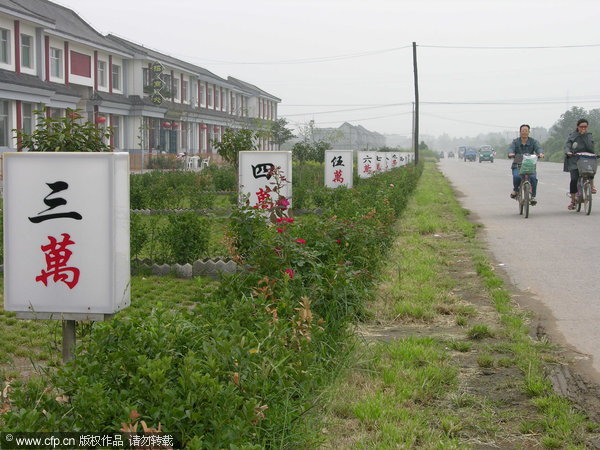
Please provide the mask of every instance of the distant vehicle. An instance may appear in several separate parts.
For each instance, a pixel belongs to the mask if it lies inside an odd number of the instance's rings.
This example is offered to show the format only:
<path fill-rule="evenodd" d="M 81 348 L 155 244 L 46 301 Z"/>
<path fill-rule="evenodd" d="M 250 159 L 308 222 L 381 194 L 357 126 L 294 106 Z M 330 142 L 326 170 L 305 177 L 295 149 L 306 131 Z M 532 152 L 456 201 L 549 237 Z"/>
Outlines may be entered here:
<path fill-rule="evenodd" d="M 464 153 L 463 158 L 465 162 L 468 161 L 472 161 L 472 162 L 476 161 L 477 157 L 477 152 L 475 148 L 473 147 L 467 147 Z"/>
<path fill-rule="evenodd" d="M 465 146 L 459 146 L 457 150 L 458 150 L 458 158 L 464 158 L 464 154 L 467 149 L 467 147 Z"/>
<path fill-rule="evenodd" d="M 439 157 L 442 158 L 444 158 L 444 152 L 442 151 L 439 152 Z"/>
<path fill-rule="evenodd" d="M 454 158 L 455 156 L 453 152 L 451 151 L 449 152 L 448 153 L 448 158 Z"/>
<path fill-rule="evenodd" d="M 494 162 L 494 159 L 495 153 L 492 146 L 488 145 L 485 145 L 480 147 L 479 152 L 479 162 L 486 161 Z"/>

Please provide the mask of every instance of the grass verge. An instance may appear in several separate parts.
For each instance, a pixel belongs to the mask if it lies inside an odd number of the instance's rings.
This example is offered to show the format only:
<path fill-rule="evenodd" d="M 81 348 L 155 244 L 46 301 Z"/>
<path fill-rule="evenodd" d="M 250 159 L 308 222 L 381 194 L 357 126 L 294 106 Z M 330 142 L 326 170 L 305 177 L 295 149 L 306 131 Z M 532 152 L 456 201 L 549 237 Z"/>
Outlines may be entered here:
<path fill-rule="evenodd" d="M 396 227 L 397 238 L 380 279 L 380 294 L 372 305 L 370 321 L 359 327 L 360 343 L 349 360 L 353 362 L 339 382 L 328 391 L 325 408 L 320 411 L 324 424 L 312 438 L 326 448 L 477 448 L 483 446 L 506 448 L 538 447 L 551 448 L 585 448 L 598 439 L 599 425 L 590 421 L 569 402 L 554 393 L 545 372 L 545 361 L 559 359 L 557 350 L 546 342 L 533 339 L 528 330 L 529 316 L 513 302 L 502 278 L 495 272 L 477 235 L 478 226 L 468 220 L 468 212 L 458 205 L 447 181 L 431 163 L 427 163 L 415 195 Z"/>

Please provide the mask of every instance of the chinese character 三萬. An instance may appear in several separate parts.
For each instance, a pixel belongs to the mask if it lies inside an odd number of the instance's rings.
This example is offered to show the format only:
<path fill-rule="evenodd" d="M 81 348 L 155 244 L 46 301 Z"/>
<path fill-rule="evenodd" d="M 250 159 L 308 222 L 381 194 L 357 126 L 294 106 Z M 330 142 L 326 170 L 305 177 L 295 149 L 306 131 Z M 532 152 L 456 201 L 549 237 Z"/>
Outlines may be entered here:
<path fill-rule="evenodd" d="M 331 161 L 331 163 L 333 167 L 340 166 L 344 166 L 344 165 L 341 154 L 340 156 L 339 156 L 334 156 L 334 157 Z"/>
<path fill-rule="evenodd" d="M 272 163 L 261 163 L 263 164 L 251 165 L 254 179 L 262 177 L 266 177 L 268 181 L 272 177 L 273 171 L 275 167 Z"/>
<path fill-rule="evenodd" d="M 342 176 L 342 170 L 336 170 L 335 169 L 334 174 L 333 182 L 343 183 L 344 179 Z"/>
<path fill-rule="evenodd" d="M 63 181 L 59 181 L 52 183 L 46 183 L 51 190 L 51 193 L 46 196 L 42 201 L 49 207 L 45 210 L 40 212 L 37 216 L 27 218 L 33 223 L 39 223 L 47 220 L 59 218 L 69 218 L 77 220 L 81 220 L 82 216 L 78 213 L 74 211 L 42 215 L 44 213 L 60 206 L 66 205 L 67 201 L 63 197 L 49 198 L 49 197 L 68 188 L 68 184 Z"/>
<path fill-rule="evenodd" d="M 41 246 L 42 251 L 45 253 L 46 269 L 41 271 L 41 274 L 35 278 L 36 282 L 41 281 L 46 287 L 48 278 L 52 276 L 54 282 L 63 282 L 71 289 L 77 285 L 80 273 L 79 269 L 72 267 L 66 267 L 72 253 L 67 247 L 76 243 L 70 239 L 70 235 L 66 233 L 62 233 L 63 240 L 59 242 L 53 236 L 48 236 L 49 244 Z"/>

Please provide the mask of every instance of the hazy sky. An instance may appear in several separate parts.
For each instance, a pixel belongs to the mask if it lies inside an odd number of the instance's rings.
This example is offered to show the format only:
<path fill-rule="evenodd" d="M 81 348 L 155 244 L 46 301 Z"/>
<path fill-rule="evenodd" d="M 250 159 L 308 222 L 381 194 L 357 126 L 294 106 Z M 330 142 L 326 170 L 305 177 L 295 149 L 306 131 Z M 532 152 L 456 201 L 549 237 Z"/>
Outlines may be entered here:
<path fill-rule="evenodd" d="M 251 0 L 56 0 L 59 4 L 70 7 L 102 34 L 111 33 L 205 68 L 224 78 L 230 75 L 251 83 L 280 98 L 279 116 L 287 118 L 292 126 L 301 126 L 312 120 L 320 127 L 336 127 L 345 121 L 382 133 L 411 134 L 414 96 L 412 41 L 417 43 L 420 102 L 420 135 L 474 136 L 480 133 L 518 129 L 521 123 L 549 128 L 571 106 L 580 106 L 589 109 L 600 107 L 600 1 L 592 0 Z"/>

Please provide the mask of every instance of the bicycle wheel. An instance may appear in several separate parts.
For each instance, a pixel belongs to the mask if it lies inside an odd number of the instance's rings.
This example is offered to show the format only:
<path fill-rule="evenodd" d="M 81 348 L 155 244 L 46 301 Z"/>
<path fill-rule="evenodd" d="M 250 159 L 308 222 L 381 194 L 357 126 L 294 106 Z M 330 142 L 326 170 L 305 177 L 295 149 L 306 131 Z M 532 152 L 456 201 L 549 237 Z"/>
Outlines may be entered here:
<path fill-rule="evenodd" d="M 530 195 L 531 185 L 529 181 L 525 181 L 523 184 L 523 201 L 524 217 L 528 219 L 529 213 L 530 199 Z"/>
<path fill-rule="evenodd" d="M 520 185 L 517 195 L 517 198 L 516 198 L 519 210 L 519 214 L 522 215 L 523 213 L 523 183 L 521 183 L 521 187 Z"/>
<path fill-rule="evenodd" d="M 577 205 L 576 211 L 579 212 L 581 211 L 581 207 L 583 202 L 583 185 L 582 178 L 580 177 L 578 182 L 577 189 L 578 190 L 576 199 Z"/>
<path fill-rule="evenodd" d="M 583 185 L 583 194 L 584 210 L 586 214 L 586 215 L 590 215 L 592 206 L 592 201 L 591 182 L 587 178 Z"/>

